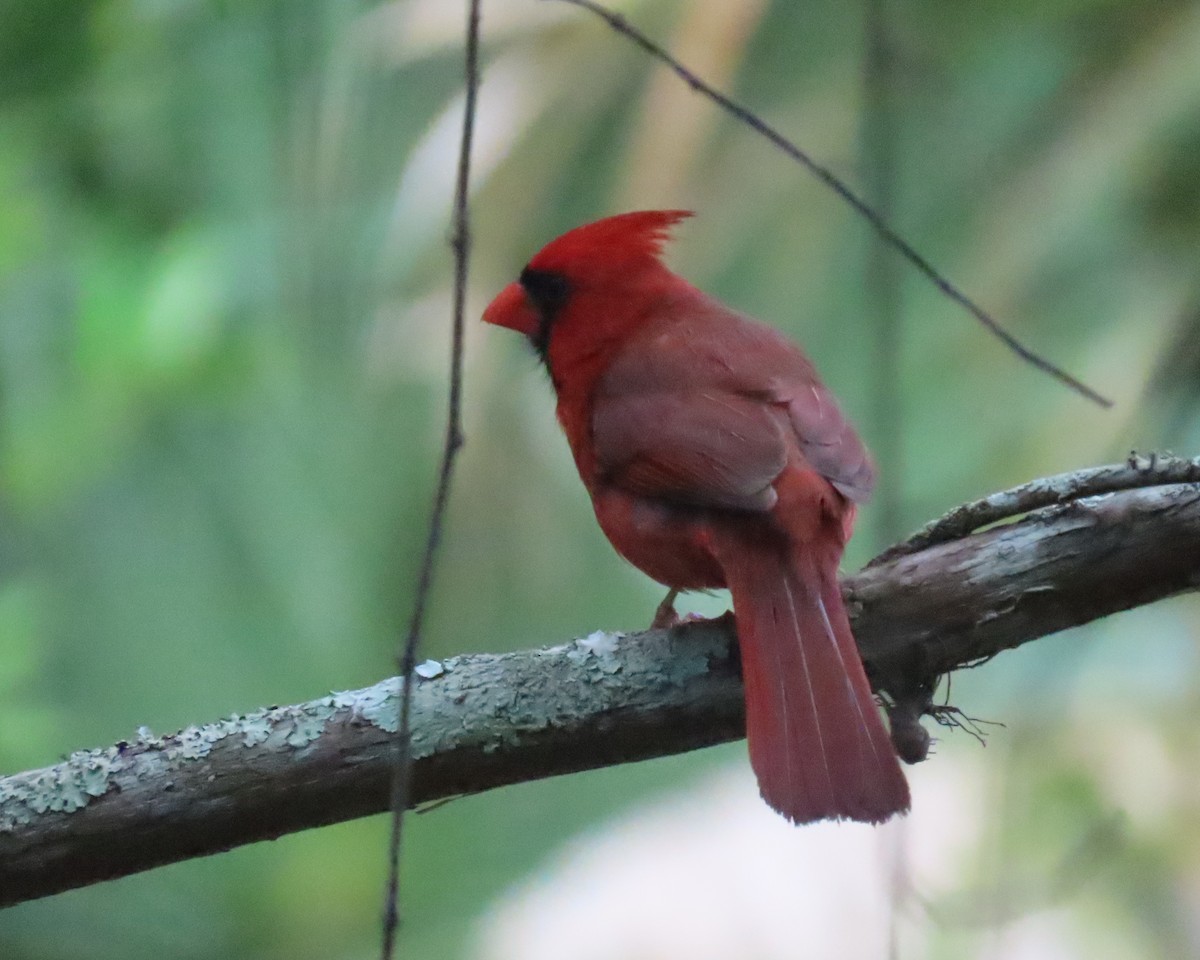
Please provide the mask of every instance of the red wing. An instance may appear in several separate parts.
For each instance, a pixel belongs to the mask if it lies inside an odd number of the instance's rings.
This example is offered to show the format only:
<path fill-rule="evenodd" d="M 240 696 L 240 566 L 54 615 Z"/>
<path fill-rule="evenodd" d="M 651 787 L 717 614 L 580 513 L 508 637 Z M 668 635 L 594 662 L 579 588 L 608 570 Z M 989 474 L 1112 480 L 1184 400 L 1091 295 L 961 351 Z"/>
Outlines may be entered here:
<path fill-rule="evenodd" d="M 746 496 L 756 482 L 769 485 L 786 461 L 789 439 L 808 464 L 851 500 L 861 502 L 868 498 L 874 483 L 874 470 L 869 454 L 804 355 L 778 332 L 734 312 L 691 288 L 675 303 L 663 303 L 659 319 L 630 341 L 602 378 L 596 397 L 594 425 L 606 421 L 595 436 L 602 467 L 601 434 L 607 434 L 608 456 L 631 469 L 650 495 L 657 476 L 665 491 L 674 481 L 681 489 L 694 482 L 699 497 Z M 624 451 L 639 451 L 635 458 Z M 634 434 L 644 430 L 644 440 Z"/>
<path fill-rule="evenodd" d="M 663 498 L 694 505 L 760 511 L 771 509 L 777 499 L 771 484 L 786 464 L 787 450 L 781 421 L 762 404 L 736 395 L 711 393 L 650 392 L 599 398 L 593 410 L 593 437 L 598 469 L 606 481 L 638 495 Z"/>
<path fill-rule="evenodd" d="M 873 490 L 875 479 L 874 464 L 862 441 L 841 413 L 832 394 L 818 382 L 806 387 L 783 383 L 775 396 L 786 403 L 791 423 L 802 453 L 811 466 L 821 474 L 846 497 L 855 502 L 865 502 Z"/>

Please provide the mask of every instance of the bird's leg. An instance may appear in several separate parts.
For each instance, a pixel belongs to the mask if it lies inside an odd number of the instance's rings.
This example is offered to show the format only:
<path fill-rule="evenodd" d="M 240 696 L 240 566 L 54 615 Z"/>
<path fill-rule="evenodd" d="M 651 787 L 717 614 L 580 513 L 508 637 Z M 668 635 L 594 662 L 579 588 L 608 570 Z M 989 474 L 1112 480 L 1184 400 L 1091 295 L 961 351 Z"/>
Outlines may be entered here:
<path fill-rule="evenodd" d="M 680 619 L 674 608 L 674 603 L 680 591 L 675 588 L 671 588 L 656 610 L 649 629 L 667 629 L 680 624 Z"/>
<path fill-rule="evenodd" d="M 680 617 L 674 609 L 674 603 L 681 590 L 676 588 L 670 588 L 668 594 L 658 606 L 649 629 L 668 629 L 687 623 L 705 622 L 707 618 L 693 612 Z"/>

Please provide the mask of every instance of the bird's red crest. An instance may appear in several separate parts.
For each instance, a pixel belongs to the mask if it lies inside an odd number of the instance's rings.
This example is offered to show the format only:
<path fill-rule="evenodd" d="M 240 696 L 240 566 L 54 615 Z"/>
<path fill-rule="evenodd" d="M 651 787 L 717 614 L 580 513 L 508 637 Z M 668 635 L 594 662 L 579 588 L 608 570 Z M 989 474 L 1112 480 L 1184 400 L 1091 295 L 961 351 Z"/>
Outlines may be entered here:
<path fill-rule="evenodd" d="M 545 299 L 537 303 L 537 293 L 530 288 L 537 274 L 554 278 L 553 282 L 563 291 L 570 289 L 576 297 L 582 289 L 591 288 L 594 308 L 597 288 L 612 287 L 618 279 L 644 275 L 644 268 L 649 266 L 668 276 L 658 259 L 671 227 L 692 214 L 689 210 L 631 212 L 603 219 L 577 227 L 551 241 L 530 260 L 519 281 L 508 286 L 493 300 L 483 314 L 485 322 L 507 327 L 533 338 L 539 350 L 547 349 L 550 323 L 565 304 L 557 301 L 550 310 Z M 595 311 L 601 319 L 618 319 L 620 314 L 603 310 Z M 598 327 L 593 323 L 587 327 L 594 332 Z"/>
<path fill-rule="evenodd" d="M 693 214 L 683 210 L 637 211 L 605 218 L 573 229 L 550 242 L 530 260 L 529 267 L 536 270 L 563 271 L 590 260 L 599 260 L 610 267 L 658 258 L 672 226 Z"/>

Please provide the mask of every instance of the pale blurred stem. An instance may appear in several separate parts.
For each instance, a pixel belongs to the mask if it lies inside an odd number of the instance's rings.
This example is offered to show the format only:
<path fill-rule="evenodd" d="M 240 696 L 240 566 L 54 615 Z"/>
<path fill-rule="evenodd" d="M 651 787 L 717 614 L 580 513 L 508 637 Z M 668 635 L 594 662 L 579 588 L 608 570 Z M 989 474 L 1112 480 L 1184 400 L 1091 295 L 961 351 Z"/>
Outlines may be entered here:
<path fill-rule="evenodd" d="M 388 807 L 394 737 L 376 724 L 395 717 L 395 680 L 378 686 L 103 750 L 79 753 L 57 766 L 0 779 L 0 905 L 7 905 L 284 834 L 383 811 Z M 1057 503 L 1009 524 L 946 540 L 868 568 L 843 582 L 856 636 L 876 689 L 903 699 L 905 690 L 928 689 L 938 675 L 1060 630 L 1200 586 L 1200 482 L 1177 482 L 1200 468 L 1200 461 L 1146 462 L 1074 474 L 1074 482 L 1041 483 L 1077 495 L 1089 493 L 1089 477 L 1107 490 L 1120 470 L 1135 488 Z M 483 791 L 503 785 L 671 754 L 743 736 L 742 696 L 732 630 L 724 620 L 626 636 L 615 643 L 610 636 L 510 654 L 459 656 L 424 673 L 412 695 L 413 804 Z M 974 520 L 995 520 L 995 508 L 974 510 Z M 1026 508 L 1031 499 L 1015 496 L 1008 507 Z"/>
<path fill-rule="evenodd" d="M 869 326 L 874 326 L 875 338 L 871 376 L 873 446 L 882 477 L 875 503 L 876 533 L 878 544 L 891 543 L 903 533 L 902 507 L 904 484 L 902 395 L 900 389 L 901 341 L 900 263 L 896 253 L 881 235 L 871 232 L 864 275 Z M 895 102 L 895 76 L 890 19 L 893 13 L 887 0 L 866 0 L 864 28 L 862 154 L 867 186 L 867 198 L 884 222 L 896 222 L 895 202 L 898 171 L 897 137 L 899 120 Z"/>

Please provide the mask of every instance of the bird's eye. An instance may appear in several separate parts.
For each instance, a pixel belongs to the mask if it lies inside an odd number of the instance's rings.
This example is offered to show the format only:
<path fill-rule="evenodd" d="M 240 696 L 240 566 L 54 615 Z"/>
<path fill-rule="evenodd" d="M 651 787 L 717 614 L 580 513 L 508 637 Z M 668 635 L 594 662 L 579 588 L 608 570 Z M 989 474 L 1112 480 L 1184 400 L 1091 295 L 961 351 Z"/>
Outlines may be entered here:
<path fill-rule="evenodd" d="M 566 302 L 570 291 L 570 285 L 567 279 L 560 274 L 526 267 L 521 273 L 519 281 L 533 305 L 541 315 L 544 324 L 551 324 Z"/>

